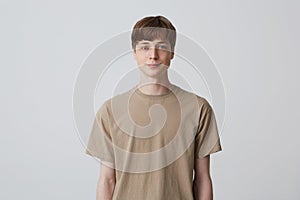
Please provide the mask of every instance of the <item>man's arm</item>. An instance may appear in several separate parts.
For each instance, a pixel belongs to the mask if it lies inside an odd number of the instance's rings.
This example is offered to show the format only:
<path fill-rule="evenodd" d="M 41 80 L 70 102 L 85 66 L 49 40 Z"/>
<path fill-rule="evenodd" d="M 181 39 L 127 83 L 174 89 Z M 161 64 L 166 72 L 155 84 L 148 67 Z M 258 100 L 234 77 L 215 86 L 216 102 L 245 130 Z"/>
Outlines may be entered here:
<path fill-rule="evenodd" d="M 194 196 L 195 200 L 212 200 L 213 198 L 212 183 L 210 175 L 210 155 L 209 155 L 205 157 L 200 159 L 200 158 L 195 159 L 195 168 L 194 166 L 195 172 L 195 176 L 194 180 L 193 185 Z"/>
<path fill-rule="evenodd" d="M 115 183 L 116 179 L 115 178 L 115 169 L 114 169 L 112 164 L 107 162 L 101 162 L 100 176 L 99 179 L 97 189 L 96 200 L 111 200 L 113 196 L 114 186 L 115 188 Z"/>

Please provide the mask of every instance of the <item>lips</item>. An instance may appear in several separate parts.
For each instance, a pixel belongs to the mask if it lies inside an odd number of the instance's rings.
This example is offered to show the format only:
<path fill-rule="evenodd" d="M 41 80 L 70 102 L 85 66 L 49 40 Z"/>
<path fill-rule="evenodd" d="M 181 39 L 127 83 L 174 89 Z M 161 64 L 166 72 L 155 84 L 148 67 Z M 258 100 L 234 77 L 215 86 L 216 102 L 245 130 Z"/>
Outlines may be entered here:
<path fill-rule="evenodd" d="M 157 67 L 161 64 L 159 63 L 153 63 L 151 64 L 146 64 L 147 66 L 152 67 Z"/>

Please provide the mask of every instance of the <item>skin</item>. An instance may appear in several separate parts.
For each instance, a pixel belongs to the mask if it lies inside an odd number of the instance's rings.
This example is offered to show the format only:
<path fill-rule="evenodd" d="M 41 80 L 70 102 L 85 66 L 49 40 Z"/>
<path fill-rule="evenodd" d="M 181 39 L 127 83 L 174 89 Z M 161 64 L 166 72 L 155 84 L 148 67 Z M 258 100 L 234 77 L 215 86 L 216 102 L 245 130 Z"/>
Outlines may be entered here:
<path fill-rule="evenodd" d="M 97 187 L 96 200 L 111 200 L 113 196 L 113 193 L 115 186 L 116 181 L 115 176 L 115 171 L 113 167 L 113 164 L 107 162 L 103 162 L 102 160 L 100 168 L 100 174 Z"/>
<path fill-rule="evenodd" d="M 194 196 L 195 200 L 212 200 L 213 198 L 213 194 L 212 183 L 210 173 L 210 157 L 209 155 L 203 158 L 198 158 L 195 160 L 195 164 L 194 168 L 195 172 L 195 176 L 193 184 L 193 188 Z"/>
<path fill-rule="evenodd" d="M 133 53 L 134 57 L 141 72 L 140 75 L 140 81 L 138 85 L 139 90 L 144 93 L 150 95 L 159 95 L 167 93 L 169 90 L 168 88 L 171 84 L 168 78 L 168 71 L 171 61 L 174 57 L 174 52 L 172 52 L 169 42 L 159 39 L 148 41 L 143 40 L 138 43 Z M 195 172 L 195 178 L 193 184 L 194 200 L 212 200 L 213 198 L 212 183 L 210 175 L 210 157 L 209 155 L 203 158 L 199 158 L 195 159 L 195 164 L 194 168 Z M 112 163 L 102 162 L 101 167 L 97 190 L 97 200 L 111 200 L 115 186 L 115 171 Z M 157 65 L 150 65 L 152 64 L 159 64 Z"/>
<path fill-rule="evenodd" d="M 143 93 L 151 95 L 158 95 L 163 94 L 168 92 L 168 88 L 171 84 L 168 78 L 168 69 L 172 60 L 174 56 L 174 52 L 172 52 L 169 42 L 162 40 L 157 39 L 152 41 L 147 41 L 143 40 L 138 43 L 134 52 L 134 57 L 139 68 L 141 72 L 140 75 L 140 81 L 138 87 Z M 159 66 L 151 66 L 149 65 L 154 63 L 159 63 Z"/>

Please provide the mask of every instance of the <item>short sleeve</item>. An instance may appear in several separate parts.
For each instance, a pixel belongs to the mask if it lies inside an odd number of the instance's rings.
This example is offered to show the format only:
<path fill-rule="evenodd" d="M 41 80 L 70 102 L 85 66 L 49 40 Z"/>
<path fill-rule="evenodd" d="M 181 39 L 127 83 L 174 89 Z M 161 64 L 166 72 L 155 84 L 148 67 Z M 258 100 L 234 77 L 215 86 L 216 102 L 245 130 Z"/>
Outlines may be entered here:
<path fill-rule="evenodd" d="M 202 158 L 213 153 L 217 152 L 222 150 L 216 121 L 215 117 L 214 112 L 209 103 L 204 99 L 204 102 L 201 107 L 200 110 L 199 124 L 195 139 L 195 158 Z"/>
<path fill-rule="evenodd" d="M 110 130 L 108 114 L 105 104 L 103 104 L 100 108 L 96 114 L 93 124 L 88 143 L 86 150 L 86 154 L 99 158 L 101 161 L 105 161 L 110 163 L 114 163 L 114 154 L 112 140 Z"/>

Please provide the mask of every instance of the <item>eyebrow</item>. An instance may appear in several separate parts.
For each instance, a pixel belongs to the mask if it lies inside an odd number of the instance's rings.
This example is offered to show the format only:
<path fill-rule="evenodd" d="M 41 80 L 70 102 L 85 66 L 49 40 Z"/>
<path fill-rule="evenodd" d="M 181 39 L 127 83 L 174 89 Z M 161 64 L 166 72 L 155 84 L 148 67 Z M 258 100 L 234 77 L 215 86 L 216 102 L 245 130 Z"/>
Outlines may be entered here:
<path fill-rule="evenodd" d="M 165 41 L 161 41 L 159 42 L 155 43 L 157 44 L 167 44 L 167 42 Z M 152 42 L 143 41 L 145 42 L 141 42 L 138 44 L 150 44 Z"/>

